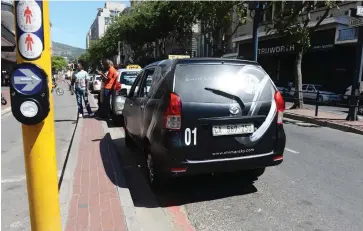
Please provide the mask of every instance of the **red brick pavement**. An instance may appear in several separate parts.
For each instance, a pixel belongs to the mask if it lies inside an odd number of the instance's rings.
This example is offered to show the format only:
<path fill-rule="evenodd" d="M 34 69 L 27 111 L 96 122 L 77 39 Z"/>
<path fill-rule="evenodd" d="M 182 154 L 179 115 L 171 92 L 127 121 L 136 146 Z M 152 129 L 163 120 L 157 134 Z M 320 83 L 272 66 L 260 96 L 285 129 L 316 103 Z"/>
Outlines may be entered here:
<path fill-rule="evenodd" d="M 79 231 L 95 230 L 100 231 L 105 230 L 109 231 L 118 230 L 122 231 L 126 229 L 125 221 L 118 194 L 117 189 L 114 183 L 115 179 L 109 154 L 104 139 L 104 134 L 101 122 L 95 119 L 91 119 L 83 118 L 83 126 L 82 130 L 78 156 L 78 160 L 74 175 L 73 191 L 69 209 L 66 231 L 74 230 Z"/>

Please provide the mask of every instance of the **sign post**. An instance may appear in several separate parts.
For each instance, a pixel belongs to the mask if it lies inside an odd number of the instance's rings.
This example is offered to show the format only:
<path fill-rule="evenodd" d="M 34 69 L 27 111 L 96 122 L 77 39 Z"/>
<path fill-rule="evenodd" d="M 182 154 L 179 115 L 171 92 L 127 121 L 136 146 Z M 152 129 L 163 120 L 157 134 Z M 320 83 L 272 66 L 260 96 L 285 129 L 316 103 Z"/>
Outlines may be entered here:
<path fill-rule="evenodd" d="M 31 223 L 31 230 L 36 231 L 61 231 L 61 223 L 58 191 L 55 136 L 54 125 L 53 100 L 50 92 L 52 80 L 51 79 L 50 25 L 48 1 L 25 0 L 15 1 L 15 16 L 17 51 L 17 66 L 12 73 L 10 86 L 12 111 L 14 116 L 22 125 L 23 144 L 24 152 L 27 185 L 29 208 Z"/>
<path fill-rule="evenodd" d="M 357 8 L 356 15 L 353 15 L 353 17 L 357 17 L 350 20 L 350 26 L 353 27 L 357 27 L 358 33 L 357 45 L 356 54 L 356 60 L 355 75 L 353 79 L 352 87 L 351 92 L 351 96 L 349 112 L 347 117 L 346 120 L 353 121 L 357 121 L 358 119 L 357 113 L 358 105 L 359 101 L 357 100 L 357 96 L 356 92 L 358 87 L 358 83 L 362 80 L 363 64 L 363 19 L 359 17 L 363 16 L 363 11 L 362 6 L 357 6 Z"/>

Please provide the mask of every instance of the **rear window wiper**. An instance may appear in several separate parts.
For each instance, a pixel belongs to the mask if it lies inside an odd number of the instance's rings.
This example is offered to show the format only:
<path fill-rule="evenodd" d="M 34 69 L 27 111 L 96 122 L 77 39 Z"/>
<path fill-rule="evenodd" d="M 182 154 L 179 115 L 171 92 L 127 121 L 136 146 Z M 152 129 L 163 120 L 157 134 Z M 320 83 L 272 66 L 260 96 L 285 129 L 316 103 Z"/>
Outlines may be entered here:
<path fill-rule="evenodd" d="M 240 105 L 241 109 L 245 108 L 245 106 L 242 100 L 238 97 L 232 94 L 216 89 L 205 87 L 204 89 L 208 91 L 210 91 L 218 95 L 220 95 L 230 99 L 234 100 Z"/>

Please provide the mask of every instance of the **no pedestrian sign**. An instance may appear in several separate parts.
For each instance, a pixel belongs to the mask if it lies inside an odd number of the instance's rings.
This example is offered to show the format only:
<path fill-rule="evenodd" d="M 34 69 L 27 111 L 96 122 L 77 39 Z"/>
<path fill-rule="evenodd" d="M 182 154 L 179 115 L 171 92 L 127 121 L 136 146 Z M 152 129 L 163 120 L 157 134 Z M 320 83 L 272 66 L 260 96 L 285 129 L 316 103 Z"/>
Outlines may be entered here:
<path fill-rule="evenodd" d="M 18 46 L 18 50 L 21 56 L 26 59 L 31 60 L 36 59 L 40 57 L 44 48 L 44 33 L 42 19 L 42 1 L 26 0 L 22 0 L 20 1 L 16 1 L 16 20 L 17 24 Z"/>

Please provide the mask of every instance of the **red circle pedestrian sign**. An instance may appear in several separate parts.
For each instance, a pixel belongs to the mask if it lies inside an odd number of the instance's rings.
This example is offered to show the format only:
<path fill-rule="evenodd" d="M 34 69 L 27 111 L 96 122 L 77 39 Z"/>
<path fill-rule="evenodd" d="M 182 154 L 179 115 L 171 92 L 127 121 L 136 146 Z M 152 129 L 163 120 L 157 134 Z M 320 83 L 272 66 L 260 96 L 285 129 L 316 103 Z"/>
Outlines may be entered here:
<path fill-rule="evenodd" d="M 19 54 L 25 59 L 30 60 L 34 60 L 40 57 L 44 49 L 44 34 L 42 12 L 42 1 L 28 0 L 21 0 L 16 2 L 16 18 L 17 42 L 17 46 Z"/>
<path fill-rule="evenodd" d="M 40 56 L 43 50 L 43 44 L 39 37 L 35 34 L 31 33 L 23 33 L 19 38 L 18 43 L 19 51 L 23 57 L 28 58 L 35 58 Z"/>
<path fill-rule="evenodd" d="M 31 1 L 27 0 L 28 1 L 19 1 L 17 8 L 17 24 L 22 31 L 27 32 L 35 32 L 41 28 L 42 24 L 42 15 L 41 10 L 39 6 L 35 1 Z"/>

